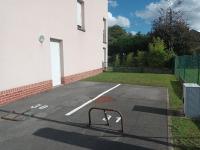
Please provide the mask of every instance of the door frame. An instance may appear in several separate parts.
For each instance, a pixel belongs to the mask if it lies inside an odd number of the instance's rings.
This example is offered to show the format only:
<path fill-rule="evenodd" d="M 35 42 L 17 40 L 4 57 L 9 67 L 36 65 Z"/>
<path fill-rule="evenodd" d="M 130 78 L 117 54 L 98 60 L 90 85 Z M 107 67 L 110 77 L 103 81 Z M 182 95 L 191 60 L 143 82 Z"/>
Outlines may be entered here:
<path fill-rule="evenodd" d="M 63 40 L 55 38 L 50 38 L 50 42 L 55 42 L 59 43 L 60 57 L 60 72 L 61 70 L 60 74 L 61 72 L 61 77 L 60 78 L 61 84 L 56 86 L 52 86 L 54 87 L 61 86 L 63 84 L 62 80 L 64 76 L 64 62 L 63 47 Z M 52 65 L 51 67 L 51 74 L 52 72 Z"/>

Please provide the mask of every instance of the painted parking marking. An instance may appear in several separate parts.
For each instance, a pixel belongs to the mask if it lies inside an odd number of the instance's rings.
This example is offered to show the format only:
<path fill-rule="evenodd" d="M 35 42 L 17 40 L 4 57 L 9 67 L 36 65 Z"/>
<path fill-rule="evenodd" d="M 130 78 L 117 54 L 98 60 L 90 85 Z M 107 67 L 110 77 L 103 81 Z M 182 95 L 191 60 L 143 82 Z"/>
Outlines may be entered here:
<path fill-rule="evenodd" d="M 31 106 L 31 109 L 34 109 L 39 107 L 43 105 L 40 104 L 38 104 L 34 106 Z"/>
<path fill-rule="evenodd" d="M 109 120 L 113 117 L 111 115 L 107 115 L 107 119 Z M 104 121 L 106 121 L 106 118 L 101 119 Z"/>
<path fill-rule="evenodd" d="M 119 123 L 121 119 L 121 117 L 116 117 L 116 119 L 115 123 Z M 113 117 L 111 115 L 107 115 L 107 119 L 109 120 Z M 105 117 L 101 120 L 106 121 L 106 118 Z"/>
<path fill-rule="evenodd" d="M 31 106 L 31 109 L 40 109 L 40 110 L 48 108 L 48 105 L 37 104 L 33 106 Z"/>
<path fill-rule="evenodd" d="M 73 114 L 82 108 L 86 106 L 94 101 L 100 97 L 113 90 L 121 85 L 122 84 L 119 84 L 111 88 L 106 91 L 105 91 L 94 98 L 88 101 L 80 106 L 65 114 L 67 116 L 69 116 Z"/>
<path fill-rule="evenodd" d="M 48 108 L 48 105 L 45 105 L 40 107 L 37 109 L 41 109 L 40 110 Z"/>
<path fill-rule="evenodd" d="M 116 117 L 116 123 L 118 123 L 121 119 L 121 117 Z"/>

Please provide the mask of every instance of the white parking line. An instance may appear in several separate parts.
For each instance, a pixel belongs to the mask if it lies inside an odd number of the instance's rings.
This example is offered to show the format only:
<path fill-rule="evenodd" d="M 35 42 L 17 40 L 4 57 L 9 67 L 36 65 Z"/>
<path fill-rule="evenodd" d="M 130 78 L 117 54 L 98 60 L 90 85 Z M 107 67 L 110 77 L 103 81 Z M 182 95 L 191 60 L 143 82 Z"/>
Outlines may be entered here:
<path fill-rule="evenodd" d="M 94 98 L 90 100 L 78 107 L 64 115 L 69 116 L 76 112 L 82 108 L 86 106 L 94 101 L 100 97 L 113 90 L 121 85 L 122 84 L 119 84 L 115 86 L 100 94 Z"/>

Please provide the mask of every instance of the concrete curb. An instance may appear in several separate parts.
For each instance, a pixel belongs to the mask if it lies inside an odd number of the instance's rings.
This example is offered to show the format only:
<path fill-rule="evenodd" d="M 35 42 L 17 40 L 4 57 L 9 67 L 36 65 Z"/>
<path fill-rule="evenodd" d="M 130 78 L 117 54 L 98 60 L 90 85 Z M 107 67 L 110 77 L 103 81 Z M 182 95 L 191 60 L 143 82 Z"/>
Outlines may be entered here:
<path fill-rule="evenodd" d="M 168 116 L 166 117 L 168 117 L 167 121 L 168 127 L 168 150 L 174 150 L 174 147 L 172 146 L 173 144 L 172 134 L 171 129 L 172 123 L 171 116 L 169 114 L 170 105 L 169 92 L 168 87 L 167 89 L 167 112 Z"/>

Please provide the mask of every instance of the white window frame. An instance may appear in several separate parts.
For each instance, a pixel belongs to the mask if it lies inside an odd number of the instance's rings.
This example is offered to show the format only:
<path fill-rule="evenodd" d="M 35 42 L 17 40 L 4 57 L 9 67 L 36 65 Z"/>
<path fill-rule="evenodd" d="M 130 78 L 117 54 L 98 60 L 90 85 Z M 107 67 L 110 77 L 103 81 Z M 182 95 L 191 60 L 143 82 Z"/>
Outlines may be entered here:
<path fill-rule="evenodd" d="M 107 41 L 107 22 L 106 18 L 103 18 L 103 27 L 104 25 L 103 29 L 104 27 L 103 32 L 103 43 L 105 43 L 106 45 Z"/>
<path fill-rule="evenodd" d="M 85 5 L 83 0 L 77 0 L 77 28 L 78 30 L 85 31 L 85 18 L 84 9 L 84 5 Z M 79 5 L 81 5 L 81 9 L 82 10 L 78 10 L 79 9 L 78 6 Z M 82 17 L 80 18 L 81 24 L 79 21 L 79 17 Z M 80 11 L 82 12 L 79 12 Z M 80 13 L 82 14 L 79 14 Z"/>

